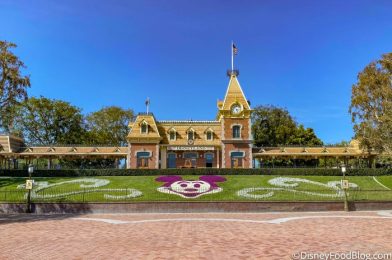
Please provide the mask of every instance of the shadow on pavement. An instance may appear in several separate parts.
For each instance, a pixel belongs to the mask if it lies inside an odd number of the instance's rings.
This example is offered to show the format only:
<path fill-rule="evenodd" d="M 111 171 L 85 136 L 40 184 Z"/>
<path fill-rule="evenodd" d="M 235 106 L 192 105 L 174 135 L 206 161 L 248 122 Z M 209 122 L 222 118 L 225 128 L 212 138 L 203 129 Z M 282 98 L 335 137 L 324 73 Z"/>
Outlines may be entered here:
<path fill-rule="evenodd" d="M 22 214 L 0 214 L 0 225 L 15 223 L 35 222 L 38 221 L 63 220 L 68 218 L 72 218 L 80 215 L 78 214 L 30 214 L 24 213 Z"/>

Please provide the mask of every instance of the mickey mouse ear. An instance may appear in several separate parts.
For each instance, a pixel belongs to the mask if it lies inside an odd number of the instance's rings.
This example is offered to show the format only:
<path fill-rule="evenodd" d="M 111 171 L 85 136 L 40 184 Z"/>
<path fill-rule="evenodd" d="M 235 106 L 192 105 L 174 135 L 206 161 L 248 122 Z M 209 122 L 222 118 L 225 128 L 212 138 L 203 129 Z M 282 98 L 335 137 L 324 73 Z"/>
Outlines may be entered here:
<path fill-rule="evenodd" d="M 222 177 L 223 176 L 209 175 L 205 175 L 198 178 L 201 180 L 209 183 L 222 182 L 226 181 L 226 178 Z"/>
<path fill-rule="evenodd" d="M 172 183 L 178 181 L 182 180 L 182 177 L 180 176 L 161 176 L 157 178 L 156 177 L 155 181 L 162 182 Z"/>

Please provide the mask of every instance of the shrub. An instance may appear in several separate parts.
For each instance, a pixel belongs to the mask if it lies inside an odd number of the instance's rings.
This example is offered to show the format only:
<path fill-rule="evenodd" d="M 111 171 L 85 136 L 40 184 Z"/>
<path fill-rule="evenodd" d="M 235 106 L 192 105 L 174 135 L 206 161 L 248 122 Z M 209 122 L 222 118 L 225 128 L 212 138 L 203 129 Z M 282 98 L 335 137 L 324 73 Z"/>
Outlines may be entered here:
<path fill-rule="evenodd" d="M 290 175 L 327 176 L 342 176 L 340 169 L 310 168 L 272 168 L 250 169 L 226 169 L 204 168 L 198 168 L 196 169 L 73 169 L 51 170 L 35 170 L 33 176 L 36 177 L 72 177 L 95 176 L 137 176 L 160 175 L 281 175 L 285 176 Z M 347 176 L 369 176 L 392 175 L 392 169 L 379 168 L 375 169 L 371 168 L 367 168 L 363 169 L 348 169 L 346 173 Z M 2 169 L 0 172 L 0 176 L 19 177 L 27 177 L 28 175 L 27 170 L 6 170 Z"/>

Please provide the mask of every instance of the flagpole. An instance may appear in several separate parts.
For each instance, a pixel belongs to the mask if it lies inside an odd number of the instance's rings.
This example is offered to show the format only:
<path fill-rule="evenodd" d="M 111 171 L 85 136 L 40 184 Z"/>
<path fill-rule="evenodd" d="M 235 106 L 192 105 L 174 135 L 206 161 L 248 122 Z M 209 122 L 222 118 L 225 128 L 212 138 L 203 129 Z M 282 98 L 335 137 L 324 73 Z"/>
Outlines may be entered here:
<path fill-rule="evenodd" d="M 147 99 L 146 104 L 147 116 L 149 113 L 149 106 L 150 100 L 148 96 Z"/>
<path fill-rule="evenodd" d="M 234 59 L 233 48 L 233 44 L 234 44 L 232 40 L 231 45 L 231 63 L 232 73 L 234 70 Z"/>

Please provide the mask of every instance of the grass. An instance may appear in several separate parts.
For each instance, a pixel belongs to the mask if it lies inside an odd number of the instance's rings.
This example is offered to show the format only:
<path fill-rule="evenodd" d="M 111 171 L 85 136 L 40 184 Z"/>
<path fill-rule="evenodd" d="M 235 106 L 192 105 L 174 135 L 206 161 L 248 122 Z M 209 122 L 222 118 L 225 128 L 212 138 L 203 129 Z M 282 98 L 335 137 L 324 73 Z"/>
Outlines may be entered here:
<path fill-rule="evenodd" d="M 109 180 L 108 184 L 97 188 L 81 187 L 81 183 L 67 183 L 36 191 L 37 196 L 32 200 L 36 202 L 119 202 L 128 201 L 132 202 L 151 201 L 341 201 L 343 197 L 335 196 L 333 197 L 321 196 L 327 194 L 336 195 L 335 189 L 309 183 L 300 183 L 290 191 L 284 190 L 264 190 L 251 192 L 255 195 L 261 195 L 273 191 L 273 196 L 257 199 L 238 196 L 237 192 L 245 188 L 280 188 L 277 186 L 271 185 L 268 181 L 280 176 L 249 176 L 239 175 L 237 176 L 224 176 L 227 180 L 216 184 L 224 190 L 217 193 L 203 195 L 197 198 L 190 199 L 181 197 L 175 194 L 169 194 L 158 192 L 157 188 L 161 187 L 164 183 L 155 181 L 158 176 L 141 176 L 93 177 L 89 179 L 98 179 Z M 358 188 L 348 190 L 348 196 L 350 200 L 392 200 L 392 191 L 385 188 L 373 180 L 372 176 L 353 176 L 348 178 L 350 182 L 357 184 Z M 25 202 L 26 191 L 23 189 L 17 189 L 17 185 L 25 183 L 26 178 L 10 178 L 4 177 L 0 179 L 0 202 Z M 300 178 L 325 184 L 331 181 L 340 181 L 342 178 L 335 176 L 283 176 L 285 177 Z M 61 178 L 53 177 L 51 178 L 35 178 L 35 182 L 48 182 L 49 185 L 69 181 L 84 179 L 89 178 Z M 128 189 L 135 189 L 143 193 L 141 196 L 133 198 L 126 198 L 116 199 L 104 195 L 119 196 L 126 196 L 131 190 Z M 392 189 L 392 176 L 381 176 L 376 179 L 387 187 Z M 199 176 L 183 176 L 183 180 L 197 180 Z M 304 192 L 310 192 L 314 194 L 307 194 Z M 73 191 L 76 194 L 68 194 Z M 117 189 L 117 191 L 109 190 L 110 189 Z M 91 183 L 83 183 L 87 185 Z"/>

